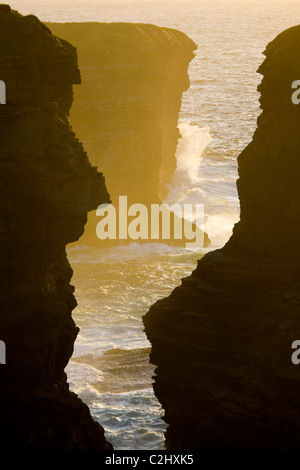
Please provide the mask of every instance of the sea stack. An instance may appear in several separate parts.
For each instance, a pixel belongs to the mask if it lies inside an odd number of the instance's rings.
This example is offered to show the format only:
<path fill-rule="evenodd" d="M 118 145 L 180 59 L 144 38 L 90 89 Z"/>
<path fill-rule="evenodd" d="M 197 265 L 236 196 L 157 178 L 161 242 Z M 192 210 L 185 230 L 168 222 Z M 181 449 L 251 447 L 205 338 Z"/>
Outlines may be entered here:
<path fill-rule="evenodd" d="M 167 197 L 172 176 L 176 168 L 176 150 L 180 133 L 178 127 L 179 115 L 183 93 L 190 87 L 188 68 L 197 46 L 187 35 L 177 30 L 148 24 L 126 23 L 47 23 L 52 32 L 76 46 L 83 84 L 75 89 L 74 103 L 70 115 L 70 121 L 76 133 L 83 142 L 92 163 L 100 167 L 104 173 L 112 202 L 118 213 L 120 196 L 127 196 L 128 206 L 141 203 L 147 207 L 150 214 L 152 204 L 161 204 Z M 100 218 L 91 212 L 82 242 L 89 245 L 103 246 L 132 243 L 131 239 L 101 241 L 96 235 L 96 228 Z M 172 238 L 160 241 L 166 243 L 185 245 L 185 241 Z M 142 243 L 152 241 L 149 235 L 145 240 L 136 240 Z M 209 238 L 204 234 L 204 245 L 209 244 Z"/>
<path fill-rule="evenodd" d="M 71 284 L 72 270 L 67 260 L 65 248 L 67 244 L 76 240 L 82 235 L 87 217 L 87 212 L 110 200 L 105 185 L 103 176 L 90 163 L 83 147 L 70 127 L 68 117 L 73 98 L 72 85 L 81 83 L 75 48 L 63 40 L 59 40 L 33 15 L 23 16 L 6 5 L 0 5 L 0 78 L 6 85 L 6 104 L 0 104 L 0 183 L 1 193 L 0 232 L 1 236 L 0 339 L 5 347 L 6 357 L 0 366 L 0 446 L 2 450 L 9 449 L 111 449 L 111 445 L 106 441 L 102 427 L 92 419 L 88 408 L 75 394 L 70 392 L 64 370 L 71 356 L 78 331 L 71 314 L 76 305 Z"/>
<path fill-rule="evenodd" d="M 156 303 L 144 317 L 146 333 L 152 344 L 151 362 L 157 366 L 154 390 L 165 411 L 165 421 L 169 424 L 166 436 L 167 449 L 246 449 L 261 450 L 300 449 L 300 424 L 299 420 L 300 368 L 292 362 L 292 343 L 300 338 L 299 318 L 300 310 L 300 185 L 300 107 L 292 102 L 293 82 L 300 79 L 300 25 L 283 32 L 268 45 L 264 53 L 266 58 L 258 71 L 264 76 L 259 88 L 262 112 L 252 141 L 239 156 L 239 178 L 237 183 L 241 209 L 241 218 L 227 244 L 221 249 L 208 253 L 199 261 L 196 269 L 169 297 Z"/>
<path fill-rule="evenodd" d="M 54 34 L 70 42 L 77 48 L 78 58 L 83 84 L 75 89 L 75 97 L 70 116 L 70 120 L 74 129 L 84 143 L 91 162 L 103 169 L 108 187 L 111 188 L 111 198 L 114 203 L 119 195 L 128 195 L 129 202 L 156 203 L 165 198 L 169 192 L 166 183 L 170 183 L 171 177 L 176 167 L 175 153 L 180 134 L 177 127 L 182 95 L 190 86 L 188 68 L 197 46 L 190 38 L 180 31 L 148 24 L 118 23 L 46 23 Z"/>

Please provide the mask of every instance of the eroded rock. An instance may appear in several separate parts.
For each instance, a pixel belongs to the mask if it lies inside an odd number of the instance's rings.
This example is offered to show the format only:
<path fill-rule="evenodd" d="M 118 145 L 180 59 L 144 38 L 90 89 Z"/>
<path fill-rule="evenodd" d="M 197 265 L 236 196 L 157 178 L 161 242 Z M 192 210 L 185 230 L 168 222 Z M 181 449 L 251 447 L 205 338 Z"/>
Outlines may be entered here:
<path fill-rule="evenodd" d="M 66 257 L 65 246 L 79 238 L 83 233 L 88 211 L 109 200 L 103 177 L 90 163 L 83 147 L 70 127 L 68 117 L 73 98 L 72 85 L 81 83 L 75 48 L 65 41 L 57 39 L 34 15 L 23 16 L 4 5 L 0 5 L 0 79 L 6 83 L 6 105 L 0 105 L 0 238 L 1 281 L 0 288 L 0 337 L 6 346 L 6 364 L 0 365 L 0 447 L 19 449 L 111 449 L 110 444 L 106 441 L 102 427 L 92 419 L 87 406 L 74 394 L 70 392 L 64 370 L 71 356 L 78 331 L 71 314 L 76 304 L 71 284 L 72 270 Z"/>
<path fill-rule="evenodd" d="M 300 77 L 299 45 L 300 41 L 300 27 L 296 26 L 282 33 L 268 45 L 265 52 L 266 58 L 259 70 L 264 76 L 260 86 L 262 114 L 258 119 L 258 127 L 251 142 L 239 157 L 239 179 L 237 183 L 241 207 L 241 220 L 235 227 L 232 236 L 224 248 L 210 253 L 200 260 L 196 269 L 169 297 L 156 303 L 144 318 L 146 333 L 152 344 L 151 362 L 158 366 L 154 389 L 165 411 L 165 420 L 169 425 L 166 436 L 166 444 L 169 449 L 300 449 L 299 399 L 300 387 L 300 369 L 291 362 L 292 342 L 299 337 L 300 283 L 299 279 L 300 261 L 299 241 L 300 233 L 299 200 L 300 161 L 299 157 L 300 135 L 300 108 L 292 104 L 292 83 Z"/>

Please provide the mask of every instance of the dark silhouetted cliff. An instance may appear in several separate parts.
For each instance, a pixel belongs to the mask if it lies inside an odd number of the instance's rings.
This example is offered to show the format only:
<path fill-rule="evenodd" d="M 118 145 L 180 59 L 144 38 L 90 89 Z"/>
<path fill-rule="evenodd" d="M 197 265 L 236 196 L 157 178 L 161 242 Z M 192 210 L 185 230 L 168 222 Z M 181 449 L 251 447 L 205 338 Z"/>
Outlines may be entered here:
<path fill-rule="evenodd" d="M 23 17 L 5 5 L 0 5 L 0 79 L 6 83 L 7 104 L 0 106 L 0 187 L 1 191 L 0 234 L 1 283 L 0 288 L 0 339 L 6 343 L 6 364 L 0 365 L 0 446 L 2 450 L 12 447 L 16 449 L 111 449 L 105 438 L 102 427 L 91 418 L 88 408 L 75 394 L 70 392 L 64 370 L 71 356 L 78 331 L 71 314 L 76 304 L 71 284 L 72 270 L 66 257 L 65 246 L 82 236 L 88 211 L 109 200 L 103 176 L 92 167 L 82 146 L 69 126 L 68 116 L 73 97 L 72 84 L 80 84 L 80 79 L 75 48 L 65 41 L 59 40 L 33 15 Z"/>
<path fill-rule="evenodd" d="M 291 362 L 292 342 L 300 338 L 299 319 L 300 297 L 300 185 L 300 107 L 292 103 L 292 82 L 300 78 L 300 27 L 296 26 L 284 32 L 268 45 L 265 52 L 266 58 L 259 70 L 264 77 L 260 86 L 262 114 L 258 119 L 258 127 L 251 142 L 239 157 L 239 179 L 237 183 L 241 207 L 241 220 L 235 227 L 231 238 L 224 248 L 210 253 L 200 260 L 196 269 L 169 297 L 156 303 L 144 318 L 146 333 L 152 344 L 151 361 L 158 366 L 154 390 L 165 411 L 165 419 L 169 426 L 166 436 L 167 447 L 173 449 L 300 449 L 300 368 Z"/>

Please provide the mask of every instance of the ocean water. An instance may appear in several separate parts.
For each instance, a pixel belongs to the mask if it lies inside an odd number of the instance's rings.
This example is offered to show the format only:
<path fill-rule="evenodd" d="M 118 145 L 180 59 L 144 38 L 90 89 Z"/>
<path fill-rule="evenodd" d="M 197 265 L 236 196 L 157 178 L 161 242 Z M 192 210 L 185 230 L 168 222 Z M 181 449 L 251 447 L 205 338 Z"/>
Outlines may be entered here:
<path fill-rule="evenodd" d="M 175 248 L 160 244 L 150 244 L 140 245 L 133 243 L 128 247 L 121 247 L 102 249 L 92 249 L 82 246 L 72 248 L 68 254 L 74 273 L 73 283 L 76 287 L 78 306 L 74 313 L 75 320 L 80 329 L 80 334 L 76 342 L 74 355 L 67 368 L 71 388 L 89 405 L 93 416 L 105 427 L 107 436 L 116 449 L 160 449 L 163 444 L 163 435 L 165 425 L 161 418 L 163 412 L 153 393 L 152 386 L 152 377 L 154 373 L 154 366 L 149 363 L 150 346 L 143 331 L 141 317 L 155 301 L 170 293 L 180 282 L 181 277 L 189 275 L 197 260 L 202 256 L 202 252 Z"/>
<path fill-rule="evenodd" d="M 12 0 L 9 5 L 24 14 L 34 13 L 43 21 L 69 21 L 130 22 L 151 23 L 178 29 L 189 35 L 199 47 L 189 69 L 191 85 L 183 98 L 179 125 L 182 137 L 177 150 L 178 168 L 175 172 L 166 202 L 184 202 L 203 203 L 205 207 L 205 228 L 213 242 L 210 249 L 223 245 L 230 236 L 234 224 L 239 219 L 239 205 L 235 183 L 237 176 L 237 156 L 251 139 L 256 126 L 256 120 L 260 112 L 256 88 L 261 78 L 256 71 L 264 57 L 262 53 L 267 43 L 283 30 L 300 23 L 299 0 L 112 0 L 108 1 L 96 0 Z M 108 438 L 116 449 L 162 449 L 165 425 L 162 419 L 163 412 L 152 391 L 154 368 L 149 362 L 150 346 L 143 331 L 142 316 L 155 301 L 168 295 L 182 278 L 189 275 L 205 251 L 170 247 L 160 244 L 140 245 L 133 243 L 129 246 L 94 250 L 81 245 L 67 251 L 74 271 L 73 283 L 76 287 L 78 306 L 73 314 L 80 331 L 75 347 L 74 355 L 67 368 L 70 386 L 89 406 L 93 417 L 104 426 Z"/>

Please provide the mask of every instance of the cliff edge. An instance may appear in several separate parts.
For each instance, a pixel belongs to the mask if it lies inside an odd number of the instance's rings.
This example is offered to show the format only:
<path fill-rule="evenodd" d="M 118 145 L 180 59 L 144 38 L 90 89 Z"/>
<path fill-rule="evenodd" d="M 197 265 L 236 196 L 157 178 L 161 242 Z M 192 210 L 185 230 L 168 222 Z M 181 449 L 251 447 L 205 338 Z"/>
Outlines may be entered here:
<path fill-rule="evenodd" d="M 144 317 L 146 333 L 152 344 L 151 362 L 157 365 L 154 390 L 165 411 L 165 420 L 169 425 L 166 435 L 167 449 L 294 449 L 300 450 L 299 396 L 300 392 L 300 369 L 291 361 L 293 341 L 300 339 L 299 320 L 300 296 L 300 245 L 300 161 L 299 157 L 300 135 L 300 107 L 292 103 L 292 83 L 300 77 L 299 47 L 300 43 L 300 25 L 282 33 L 269 44 L 264 52 L 266 59 L 258 70 L 264 77 L 258 89 L 261 93 L 260 101 L 262 110 L 252 141 L 239 156 L 239 178 L 237 184 L 241 208 L 241 220 L 235 227 L 232 236 L 224 248 L 209 253 L 200 260 L 196 269 L 169 297 L 156 303 Z"/>
<path fill-rule="evenodd" d="M 57 39 L 34 15 L 23 16 L 6 5 L 0 5 L 0 78 L 5 84 L 5 104 L 0 104 L 0 206 L 0 267 L 1 274 L 0 293 L 0 339 L 5 345 L 6 357 L 0 366 L 0 449 L 111 449 L 111 445 L 105 440 L 103 428 L 91 418 L 88 407 L 74 394 L 70 392 L 64 370 L 71 356 L 78 331 L 71 314 L 76 305 L 71 284 L 72 270 L 66 257 L 65 246 L 79 238 L 83 233 L 88 211 L 109 200 L 103 177 L 90 163 L 82 145 L 70 127 L 68 117 L 73 98 L 72 85 L 81 83 L 75 48 L 65 41 Z"/>
<path fill-rule="evenodd" d="M 75 89 L 75 98 L 70 115 L 70 120 L 74 129 L 84 143 L 92 163 L 103 169 L 108 187 L 112 189 L 111 199 L 115 204 L 119 195 L 128 195 L 129 202 L 154 203 L 164 199 L 169 191 L 165 184 L 169 183 L 176 166 L 175 152 L 180 134 L 177 127 L 182 95 L 189 87 L 188 64 L 193 59 L 196 44 L 182 32 L 149 24 L 119 23 L 94 23 L 46 23 L 54 34 L 72 43 L 77 49 L 83 84 Z"/>
<path fill-rule="evenodd" d="M 144 204 L 150 214 L 152 204 L 161 204 L 167 197 L 172 176 L 176 168 L 176 149 L 180 135 L 178 124 L 182 95 L 190 86 L 188 67 L 197 47 L 195 43 L 182 32 L 149 24 L 127 23 L 47 23 L 52 32 L 76 46 L 83 84 L 75 89 L 75 97 L 70 116 L 70 122 L 87 149 L 91 162 L 101 168 L 104 172 L 113 205 L 118 215 L 127 211 L 119 206 L 119 196 L 126 196 L 128 207 L 134 204 Z M 84 236 L 80 242 L 90 245 L 102 246 L 129 243 L 133 240 L 121 238 L 100 240 L 96 235 L 96 228 L 100 218 L 91 212 Z M 187 241 L 170 236 L 169 240 L 160 236 L 159 242 L 184 245 Z M 139 238 L 135 241 L 146 243 L 151 241 L 150 228 L 146 239 Z M 209 239 L 205 233 L 204 243 L 209 245 Z"/>

